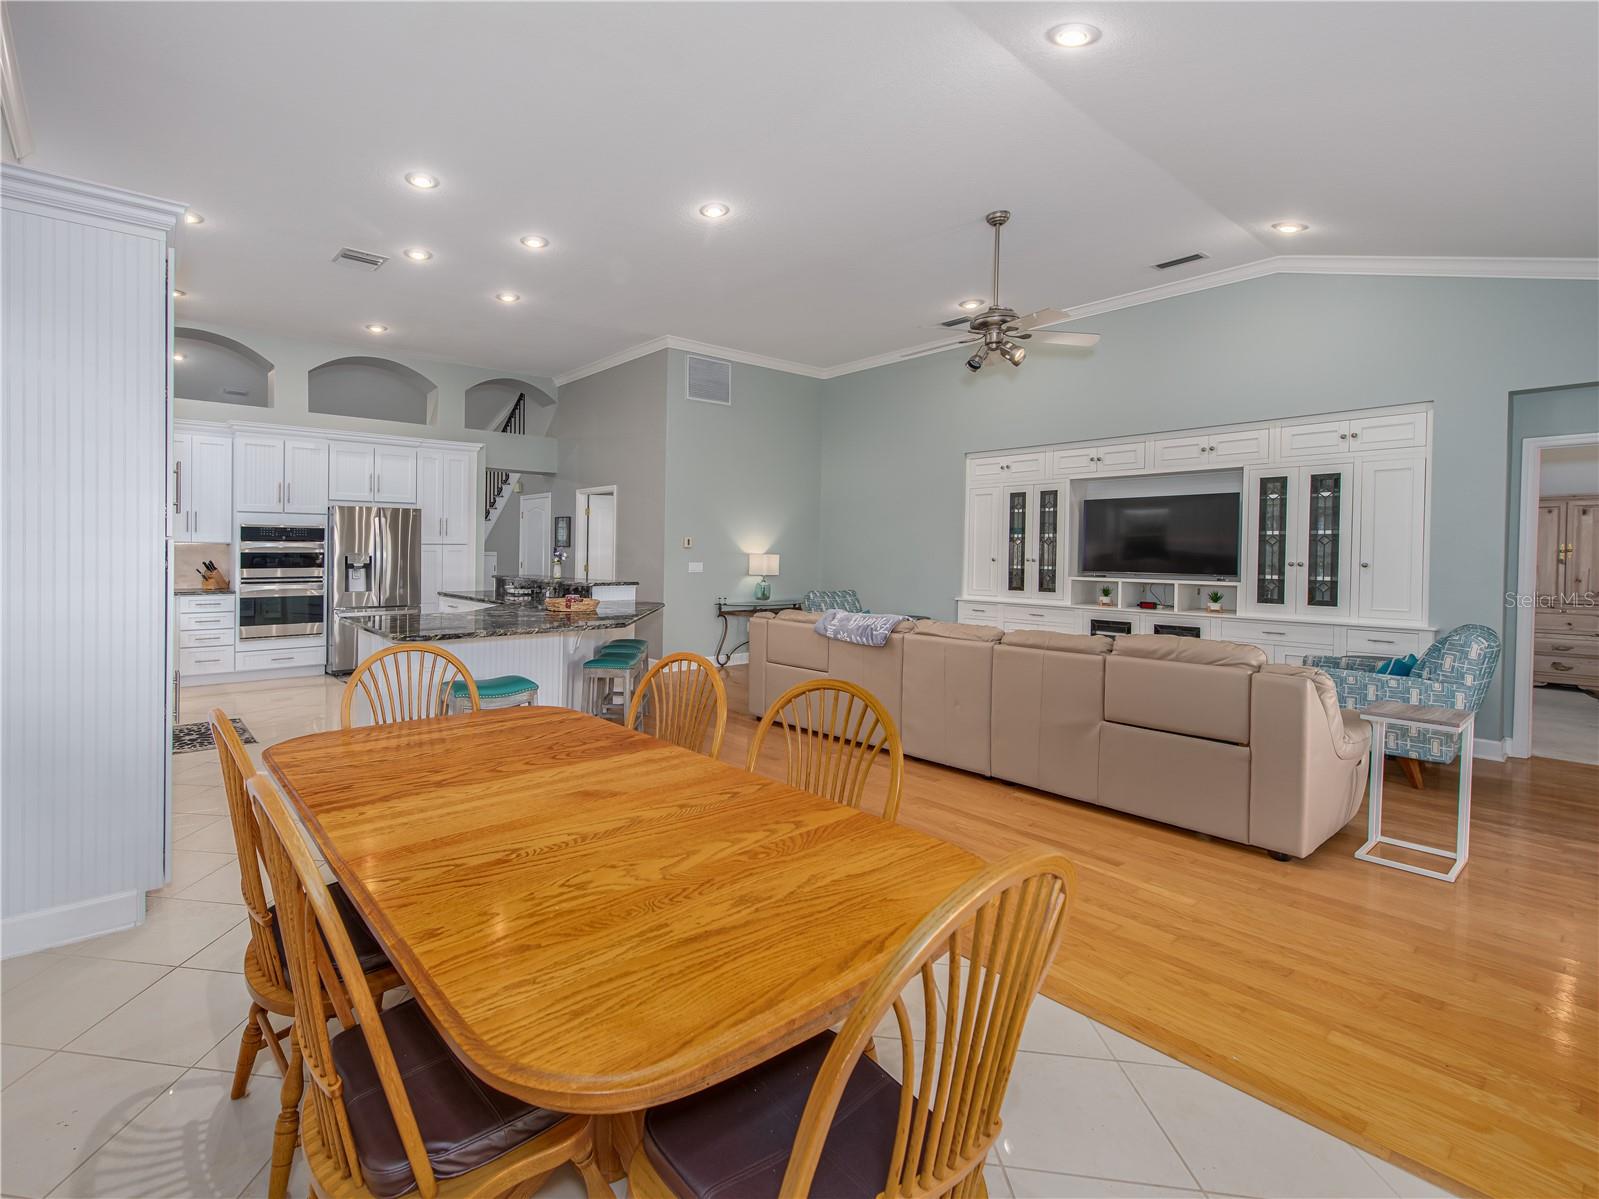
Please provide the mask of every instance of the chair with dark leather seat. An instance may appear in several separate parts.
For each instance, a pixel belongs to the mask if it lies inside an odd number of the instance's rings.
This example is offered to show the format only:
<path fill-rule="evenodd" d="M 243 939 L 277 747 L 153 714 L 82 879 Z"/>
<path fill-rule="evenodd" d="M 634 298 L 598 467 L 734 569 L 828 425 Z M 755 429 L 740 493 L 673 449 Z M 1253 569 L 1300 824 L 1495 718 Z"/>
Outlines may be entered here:
<path fill-rule="evenodd" d="M 981 1199 L 987 1194 L 981 1168 L 1001 1130 L 1000 1110 L 1029 1004 L 1059 947 L 1075 886 L 1073 867 L 1057 855 L 1022 851 L 963 883 L 915 929 L 860 997 L 837 1033 L 825 1032 L 742 1074 L 648 1112 L 627 1168 L 631 1195 L 645 1199 L 789 1199 L 812 1195 L 835 1199 L 941 1196 Z M 899 1081 L 866 1055 L 879 1024 L 892 1009 L 899 1030 L 904 1079 Z M 901 995 L 909 985 L 921 987 L 923 1011 L 914 1021 Z M 947 993 L 941 1010 L 936 987 L 942 969 Z"/>
<path fill-rule="evenodd" d="M 286 1090 L 293 1091 L 293 1103 L 286 1097 L 280 1123 L 291 1129 L 297 1119 L 298 1089 L 287 1082 L 301 1068 L 292 1038 L 287 1056 L 280 1042 L 291 1035 L 292 1024 L 275 1030 L 269 1016 L 294 1018 L 295 1008 L 277 908 L 269 902 L 261 873 L 261 835 L 246 789 L 246 780 L 257 772 L 233 724 L 219 707 L 210 713 L 211 729 L 220 760 L 244 902 L 249 914 L 250 940 L 245 949 L 243 964 L 244 983 L 251 1002 L 239 1049 L 231 1095 L 236 1101 L 247 1093 L 254 1065 L 262 1049 L 268 1049 L 285 1076 Z M 326 887 L 355 947 L 365 986 L 374 997 L 402 984 L 399 976 L 340 886 Z M 292 1162 L 293 1136 L 284 1148 L 281 1137 L 275 1140 L 270 1179 L 272 1199 L 283 1199 Z"/>
<path fill-rule="evenodd" d="M 395 1199 L 414 1190 L 424 1199 L 478 1195 L 531 1195 L 549 1174 L 567 1162 L 576 1165 L 591 1199 L 612 1199 L 595 1159 L 591 1118 L 549 1111 L 489 1088 L 456 1056 L 413 998 L 382 1011 L 364 987 L 346 988 L 342 980 L 358 974 L 356 953 L 297 824 L 270 779 L 258 774 L 247 785 L 263 834 L 263 853 L 278 900 L 298 1016 L 295 1037 L 311 1083 L 300 1122 L 300 1139 L 314 1180 L 313 1193 L 327 1199 Z M 344 1027 L 330 1035 L 328 1022 L 314 1017 L 330 1004 Z"/>

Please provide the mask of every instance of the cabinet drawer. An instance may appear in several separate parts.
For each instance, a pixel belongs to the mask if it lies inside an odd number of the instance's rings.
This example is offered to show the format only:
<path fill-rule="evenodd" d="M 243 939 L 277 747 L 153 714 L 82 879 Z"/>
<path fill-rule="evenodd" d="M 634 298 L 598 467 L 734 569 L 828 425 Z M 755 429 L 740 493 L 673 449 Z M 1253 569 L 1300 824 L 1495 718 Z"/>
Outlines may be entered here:
<path fill-rule="evenodd" d="M 1418 654 L 1422 652 L 1424 635 L 1412 632 L 1377 630 L 1350 629 L 1347 635 L 1346 652 L 1352 654 L 1373 654 L 1388 657 L 1395 657 L 1412 653 Z"/>
<path fill-rule="evenodd" d="M 1599 659 L 1567 656 L 1537 654 L 1534 659 L 1534 678 L 1543 682 L 1555 681 L 1590 687 L 1599 685 Z"/>
<path fill-rule="evenodd" d="M 1044 607 L 1027 607 L 1019 605 L 1006 605 L 1003 610 L 1000 619 L 1001 627 L 1008 631 L 1031 630 L 1040 630 L 1062 632 L 1077 632 L 1081 626 L 1081 617 L 1077 613 Z"/>
<path fill-rule="evenodd" d="M 1540 656 L 1551 655 L 1567 658 L 1599 658 L 1599 637 L 1588 637 L 1556 634 L 1548 635 L 1540 633 L 1535 636 L 1534 643 L 1535 654 Z"/>
<path fill-rule="evenodd" d="M 178 655 L 178 669 L 186 679 L 191 676 L 232 672 L 234 668 L 234 649 L 230 646 L 206 648 L 180 649 Z"/>
<path fill-rule="evenodd" d="M 1590 635 L 1599 635 L 1599 614 L 1556 612 L 1540 612 L 1536 614 L 1535 629 L 1537 633 L 1580 633 Z"/>
<path fill-rule="evenodd" d="M 1227 621 L 1219 622 L 1219 637 L 1224 640 L 1234 640 L 1265 645 L 1284 644 L 1329 650 L 1334 649 L 1336 632 L 1334 627 L 1237 620 Z"/>
<path fill-rule="evenodd" d="M 235 654 L 236 670 L 270 670 L 290 667 L 320 665 L 325 662 L 325 648 L 321 646 L 293 649 L 266 649 L 239 651 Z"/>
<path fill-rule="evenodd" d="M 1341 420 L 1284 424 L 1279 431 L 1279 458 L 1285 460 L 1323 457 L 1349 453 L 1349 422 Z"/>
<path fill-rule="evenodd" d="M 231 613 L 235 610 L 236 598 L 231 594 L 211 596 L 178 596 L 178 610 L 180 614 L 195 613 L 211 613 L 222 612 Z"/>
<path fill-rule="evenodd" d="M 1352 451 L 1424 447 L 1428 440 L 1428 415 L 1425 411 L 1389 415 L 1353 417 L 1348 421 L 1349 447 Z"/>
<path fill-rule="evenodd" d="M 235 644 L 235 631 L 230 628 L 225 630 L 211 631 L 179 631 L 179 649 L 211 648 L 224 646 L 232 648 Z"/>
<path fill-rule="evenodd" d="M 180 632 L 222 629 L 232 629 L 236 622 L 236 613 L 231 609 L 220 612 L 180 613 L 178 624 Z"/>
<path fill-rule="evenodd" d="M 1097 470 L 1101 472 L 1110 471 L 1142 471 L 1146 465 L 1146 442 L 1138 442 L 1114 444 L 1097 447 L 1095 453 Z"/>

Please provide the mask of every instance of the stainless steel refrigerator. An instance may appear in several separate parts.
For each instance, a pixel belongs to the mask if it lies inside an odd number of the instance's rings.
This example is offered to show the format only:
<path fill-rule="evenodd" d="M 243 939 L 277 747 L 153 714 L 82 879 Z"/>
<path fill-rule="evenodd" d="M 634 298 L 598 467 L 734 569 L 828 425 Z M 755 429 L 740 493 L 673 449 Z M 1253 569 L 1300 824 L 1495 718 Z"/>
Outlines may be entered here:
<path fill-rule="evenodd" d="M 328 510 L 326 556 L 327 567 L 326 598 L 328 609 L 326 671 L 330 674 L 349 674 L 358 664 L 358 631 L 340 618 L 347 615 L 416 614 L 420 611 L 421 575 L 420 510 L 412 508 L 336 504 Z"/>

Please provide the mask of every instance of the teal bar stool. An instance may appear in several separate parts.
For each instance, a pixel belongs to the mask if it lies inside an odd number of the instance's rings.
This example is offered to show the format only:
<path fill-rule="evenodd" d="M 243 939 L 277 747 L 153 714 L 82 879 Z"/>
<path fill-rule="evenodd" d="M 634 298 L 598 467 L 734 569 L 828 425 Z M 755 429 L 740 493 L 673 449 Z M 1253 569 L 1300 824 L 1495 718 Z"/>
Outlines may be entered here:
<path fill-rule="evenodd" d="M 585 689 L 585 711 L 607 719 L 614 708 L 618 720 L 624 719 L 635 685 L 637 672 L 644 656 L 643 651 L 624 647 L 613 649 L 608 645 L 599 655 L 586 661 L 583 666 Z"/>
<path fill-rule="evenodd" d="M 495 709 L 519 706 L 536 706 L 538 702 L 538 683 L 519 675 L 506 675 L 477 680 L 480 709 Z M 450 685 L 448 710 L 453 713 L 469 710 L 469 698 L 465 683 L 458 680 Z"/>

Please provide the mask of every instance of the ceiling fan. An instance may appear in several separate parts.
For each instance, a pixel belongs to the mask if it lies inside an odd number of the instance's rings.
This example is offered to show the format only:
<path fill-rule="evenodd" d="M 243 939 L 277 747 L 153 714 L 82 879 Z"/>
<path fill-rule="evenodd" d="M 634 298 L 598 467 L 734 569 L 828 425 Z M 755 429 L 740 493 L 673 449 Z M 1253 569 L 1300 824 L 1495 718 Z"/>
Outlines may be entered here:
<path fill-rule="evenodd" d="M 1010 218 L 1010 211 L 999 210 L 988 213 L 985 219 L 994 230 L 993 273 L 993 298 L 987 309 L 969 318 L 962 317 L 941 323 L 944 328 L 956 328 L 964 325 L 969 336 L 949 344 L 919 348 L 901 357 L 913 357 L 963 345 L 979 345 L 965 363 L 969 370 L 978 372 L 991 353 L 996 353 L 1016 367 L 1025 359 L 1026 349 L 1018 342 L 1034 339 L 1041 343 L 1090 348 L 1099 341 L 1099 334 L 1045 331 L 1039 327 L 1066 321 L 1069 314 L 1058 309 L 1044 309 L 1022 316 L 999 303 L 1000 229 Z"/>

